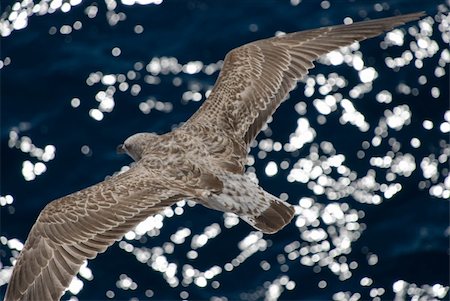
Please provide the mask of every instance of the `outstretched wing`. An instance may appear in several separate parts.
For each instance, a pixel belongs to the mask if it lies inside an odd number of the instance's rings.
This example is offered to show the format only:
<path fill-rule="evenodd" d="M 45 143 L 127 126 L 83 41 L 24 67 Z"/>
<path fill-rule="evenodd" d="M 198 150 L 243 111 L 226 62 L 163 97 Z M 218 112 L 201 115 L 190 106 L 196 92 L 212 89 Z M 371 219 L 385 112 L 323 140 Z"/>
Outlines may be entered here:
<path fill-rule="evenodd" d="M 196 123 L 205 124 L 211 129 L 218 129 L 225 130 L 226 134 L 246 148 L 259 132 L 268 119 L 296 85 L 297 81 L 307 74 L 308 70 L 313 67 L 313 61 L 325 54 L 339 48 L 380 34 L 385 31 L 421 17 L 425 14 L 421 12 L 380 19 L 360 22 L 347 25 L 333 26 L 293 33 L 282 36 L 256 41 L 237 48 L 229 52 L 225 57 L 224 64 L 217 81 L 208 99 L 185 126 Z"/>
<path fill-rule="evenodd" d="M 98 253 L 104 252 L 107 248 L 149 215 L 156 213 L 165 207 L 170 205 L 183 197 L 178 192 L 171 190 L 160 176 L 139 164 L 126 172 L 100 183 L 52 202 L 46 206 L 31 229 L 29 236 L 14 268 L 6 294 L 5 301 L 20 300 L 59 300 L 84 261 L 85 260 L 95 258 Z"/>

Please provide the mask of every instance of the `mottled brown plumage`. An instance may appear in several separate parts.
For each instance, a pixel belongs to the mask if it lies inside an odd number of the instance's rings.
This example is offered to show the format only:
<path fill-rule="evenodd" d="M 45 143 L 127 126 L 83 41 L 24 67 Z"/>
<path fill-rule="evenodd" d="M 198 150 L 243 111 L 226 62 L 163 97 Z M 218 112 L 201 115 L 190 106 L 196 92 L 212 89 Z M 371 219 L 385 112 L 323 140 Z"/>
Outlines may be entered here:
<path fill-rule="evenodd" d="M 294 213 L 292 206 L 265 191 L 244 174 L 244 164 L 249 146 L 267 120 L 295 86 L 298 80 L 305 76 L 317 58 L 340 47 L 375 36 L 394 27 L 419 18 L 424 13 L 417 13 L 345 25 L 320 28 L 253 42 L 232 50 L 228 53 L 216 84 L 208 99 L 189 121 L 175 131 L 160 136 L 147 133 L 136 134 L 127 139 L 120 149 L 129 154 L 137 163 L 129 170 L 95 185 L 52 202 L 43 209 L 32 229 L 15 266 L 4 300 L 59 300 L 75 274 L 85 260 L 94 258 L 147 217 L 182 199 L 191 199 L 213 209 L 235 213 L 255 228 L 267 233 L 275 233 L 289 223 Z"/>

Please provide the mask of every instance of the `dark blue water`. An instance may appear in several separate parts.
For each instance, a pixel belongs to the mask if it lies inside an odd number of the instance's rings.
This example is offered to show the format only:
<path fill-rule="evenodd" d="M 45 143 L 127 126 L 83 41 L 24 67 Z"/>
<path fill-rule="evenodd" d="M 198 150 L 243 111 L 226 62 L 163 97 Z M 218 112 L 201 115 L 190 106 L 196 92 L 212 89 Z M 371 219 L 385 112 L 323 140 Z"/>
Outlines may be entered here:
<path fill-rule="evenodd" d="M 435 71 L 442 63 L 442 52 L 448 48 L 444 35 L 439 29 L 437 17 L 430 39 L 438 45 L 437 53 L 423 60 L 423 67 L 417 68 L 413 62 L 396 72 L 386 66 L 385 57 L 400 57 L 415 38 L 406 33 L 404 45 L 383 50 L 379 47 L 382 37 L 360 43 L 365 65 L 374 67 L 378 73 L 371 92 L 351 101 L 370 125 L 369 131 L 362 132 L 352 125 L 339 123 L 339 110 L 328 115 L 324 125 L 317 121 L 318 113 L 312 104 L 312 99 L 324 97 L 317 92 L 309 99 L 305 97 L 303 83 L 278 110 L 270 127 L 272 134 L 260 133 L 259 139 L 269 138 L 285 144 L 296 128 L 299 115 L 293 107 L 303 100 L 309 105 L 305 116 L 317 133 L 316 138 L 295 152 L 269 152 L 265 158 L 255 160 L 254 167 L 262 187 L 276 195 L 287 192 L 290 202 L 297 205 L 301 197 L 312 197 L 315 205 L 324 207 L 333 202 L 344 203 L 360 213 L 357 223 L 364 230 L 352 241 L 348 252 L 334 258 L 339 264 L 357 262 L 349 279 L 341 279 L 327 267 L 307 266 L 300 262 L 301 256 L 294 260 L 288 259 L 285 246 L 297 240 L 303 248 L 312 244 L 303 240 L 294 221 L 281 232 L 264 238 L 269 244 L 268 250 L 257 252 L 229 273 L 223 267 L 240 253 L 237 244 L 253 230 L 243 222 L 230 229 L 225 228 L 222 214 L 198 206 L 184 208 L 186 213 L 165 220 L 160 234 L 142 241 L 128 241 L 137 247 L 153 248 L 171 240 L 170 236 L 183 226 L 192 230 L 185 244 L 175 245 L 174 253 L 164 255 L 178 266 L 177 276 L 182 280 L 182 267 L 188 264 L 203 272 L 216 264 L 224 270 L 202 287 L 193 284 L 171 287 L 160 273 L 139 262 L 116 244 L 88 265 L 94 275 L 93 281 L 84 280 L 84 287 L 76 296 L 81 300 L 107 300 L 106 291 L 114 291 L 114 300 L 147 299 L 145 292 L 152 289 L 154 300 L 181 299 L 180 292 L 187 291 L 191 300 L 206 300 L 216 296 L 236 300 L 264 299 L 270 283 L 286 275 L 296 286 L 281 292 L 280 300 L 343 300 L 358 292 L 361 300 L 377 300 L 373 289 L 385 288 L 380 300 L 393 300 L 393 284 L 400 280 L 423 289 L 407 293 L 405 299 L 422 295 L 428 300 L 436 295 L 426 285 L 449 286 L 449 204 L 444 194 L 433 196 L 430 188 L 441 183 L 444 191 L 448 189 L 448 134 L 440 128 L 449 105 L 449 63 L 443 64 L 444 76 L 436 76 Z M 347 16 L 355 21 L 423 10 L 432 17 L 449 7 L 439 1 L 385 0 L 383 12 L 376 12 L 376 1 L 331 1 L 329 9 L 322 9 L 321 1 L 303 0 L 295 7 L 288 1 L 164 1 L 161 5 L 129 6 L 118 3 L 115 12 L 123 12 L 127 18 L 114 26 L 108 25 L 105 2 L 83 2 L 66 13 L 58 12 L 29 18 L 27 27 L 2 38 L 0 57 L 5 65 L 10 57 L 11 63 L 1 69 L 1 196 L 12 195 L 14 202 L 1 207 L 1 236 L 24 241 L 40 210 L 50 201 L 101 181 L 131 160 L 115 153 L 116 146 L 133 133 L 145 131 L 163 133 L 189 118 L 202 103 L 181 101 L 184 92 L 198 89 L 202 95 L 213 85 L 217 74 L 196 73 L 158 74 L 159 85 L 145 83 L 145 66 L 155 57 L 175 57 L 181 65 L 198 60 L 206 65 L 221 60 L 229 50 L 250 41 L 271 36 L 277 31 L 289 32 L 339 23 Z M 345 164 L 361 178 L 371 169 L 377 172 L 376 182 L 389 184 L 385 177 L 387 170 L 369 165 L 369 157 L 384 157 L 392 148 L 389 138 L 401 143 L 400 153 L 412 154 L 416 166 L 411 175 L 397 177 L 392 183 L 401 183 L 401 190 L 379 204 L 363 204 L 350 195 L 334 201 L 323 195 L 317 195 L 303 183 L 285 181 L 293 164 L 310 153 L 310 147 L 325 141 L 332 142 L 338 154 L 345 154 Z M 114 109 L 100 121 L 94 120 L 88 112 L 99 107 L 94 95 L 108 87 L 99 83 L 90 86 L 85 83 L 91 73 L 99 71 L 105 74 L 125 74 L 136 67 L 135 62 L 142 62 L 144 66 L 135 79 L 128 79 L 130 88 L 123 93 L 115 84 Z M 412 115 L 410 122 L 398 130 L 390 129 L 380 147 L 371 147 L 362 160 L 357 157 L 363 141 L 371 141 L 376 126 L 387 110 L 406 103 Z M 22 171 L 24 161 L 35 163 L 42 161 L 11 144 L 11 131 L 30 138 L 36 147 L 56 146 L 55 159 L 44 163 L 47 171 L 27 182 Z M 358 84 L 358 73 L 348 65 L 328 66 L 320 64 L 310 73 L 314 75 L 336 72 L 349 82 L 338 91 L 348 98 L 351 88 Z M 189 259 L 191 235 L 203 233 L 204 228 L 214 223 L 221 224 L 222 233 L 198 250 L 198 259 Z M 169 113 L 156 110 L 144 115 L 138 105 L 150 98 L 173 104 L 173 110 Z M 279 162 L 290 161 L 290 167 L 269 178 L 264 171 L 268 161 Z M 426 178 L 420 165 L 425 157 L 436 159 L 437 170 L 433 177 Z M 136 290 L 122 290 L 115 285 L 123 273 L 137 283 Z M 11 249 L 3 243 L 0 250 L 1 270 L 11 266 Z M 387 104 L 376 102 L 376 94 L 383 90 L 391 91 L 393 101 Z M 78 20 L 83 28 L 62 35 L 59 30 L 64 25 L 73 25 Z M 97 17 L 89 19 L 85 11 L 90 4 L 98 7 Z M 401 93 L 400 82 L 416 89 L 413 93 Z M 141 90 L 135 97 L 129 92 L 132 84 L 140 84 Z M 433 121 L 434 127 L 429 130 L 424 129 L 423 120 Z M 329 230 L 321 219 L 319 224 L 306 227 Z M 4 1 L 2 11 L 8 14 L 11 1 Z M 135 25 L 143 25 L 143 34 L 135 34 Z M 81 100 L 76 109 L 70 104 L 73 97 Z M 413 147 L 410 142 L 413 137 L 420 141 L 420 147 Z M 272 265 L 267 271 L 261 268 L 262 260 Z M 172 83 L 176 76 L 183 81 L 178 87 Z M 117 57 L 111 53 L 116 46 L 122 53 Z M 418 78 L 424 74 L 428 82 L 420 84 Z M 439 88 L 439 95 L 432 96 L 432 87 Z M 221 283 L 218 288 L 211 287 L 212 280 Z M 371 280 L 370 285 L 363 285 L 365 276 Z M 0 296 L 4 294 L 7 285 L 1 285 Z M 254 147 L 251 154 L 257 157 L 259 149 Z M 85 155 L 81 150 L 84 145 L 90 147 Z M 53 26 L 57 29 L 57 34 L 48 34 Z"/>

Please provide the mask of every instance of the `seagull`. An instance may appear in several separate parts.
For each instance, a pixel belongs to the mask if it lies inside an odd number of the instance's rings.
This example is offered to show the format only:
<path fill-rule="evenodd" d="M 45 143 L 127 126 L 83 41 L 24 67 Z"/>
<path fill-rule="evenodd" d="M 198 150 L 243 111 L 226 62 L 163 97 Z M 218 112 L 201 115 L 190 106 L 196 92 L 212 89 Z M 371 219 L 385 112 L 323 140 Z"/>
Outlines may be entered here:
<path fill-rule="evenodd" d="M 267 192 L 244 173 L 246 158 L 250 145 L 272 114 L 313 66 L 313 62 L 325 54 L 358 41 L 377 36 L 386 31 L 424 16 L 423 12 L 302 31 L 252 42 L 231 50 L 225 57 L 224 63 L 214 87 L 208 98 L 196 113 L 180 127 L 166 134 L 138 133 L 126 139 L 118 148 L 119 152 L 128 154 L 136 163 L 127 171 L 109 178 L 102 182 L 51 202 L 40 213 L 15 264 L 4 301 L 23 300 L 59 300 L 86 259 L 93 259 L 148 217 L 183 199 L 192 200 L 209 208 L 235 214 L 256 229 L 269 234 L 278 232 L 293 219 L 295 210 L 290 204 Z"/>

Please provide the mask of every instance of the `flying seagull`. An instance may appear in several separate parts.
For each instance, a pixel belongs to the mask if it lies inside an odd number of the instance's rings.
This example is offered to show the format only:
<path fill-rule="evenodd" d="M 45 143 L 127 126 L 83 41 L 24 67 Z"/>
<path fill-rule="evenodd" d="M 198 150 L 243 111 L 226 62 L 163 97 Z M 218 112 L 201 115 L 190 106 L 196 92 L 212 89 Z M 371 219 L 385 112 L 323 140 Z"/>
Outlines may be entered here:
<path fill-rule="evenodd" d="M 231 50 L 226 56 L 217 81 L 209 97 L 197 112 L 184 124 L 172 132 L 161 135 L 138 133 L 125 140 L 118 150 L 131 156 L 137 163 L 127 171 L 95 185 L 53 201 L 43 209 L 33 227 L 15 265 L 7 290 L 5 300 L 59 300 L 86 259 L 93 259 L 147 217 L 182 199 L 190 199 L 212 209 L 235 213 L 252 226 L 265 233 L 276 233 L 293 219 L 294 211 L 292 206 L 267 192 L 255 183 L 244 173 L 246 157 L 250 144 L 273 113 L 300 79 L 305 76 L 315 60 L 331 51 L 380 34 L 395 27 L 422 17 L 424 13 L 420 12 L 387 18 L 302 31 L 253 42 Z"/>

